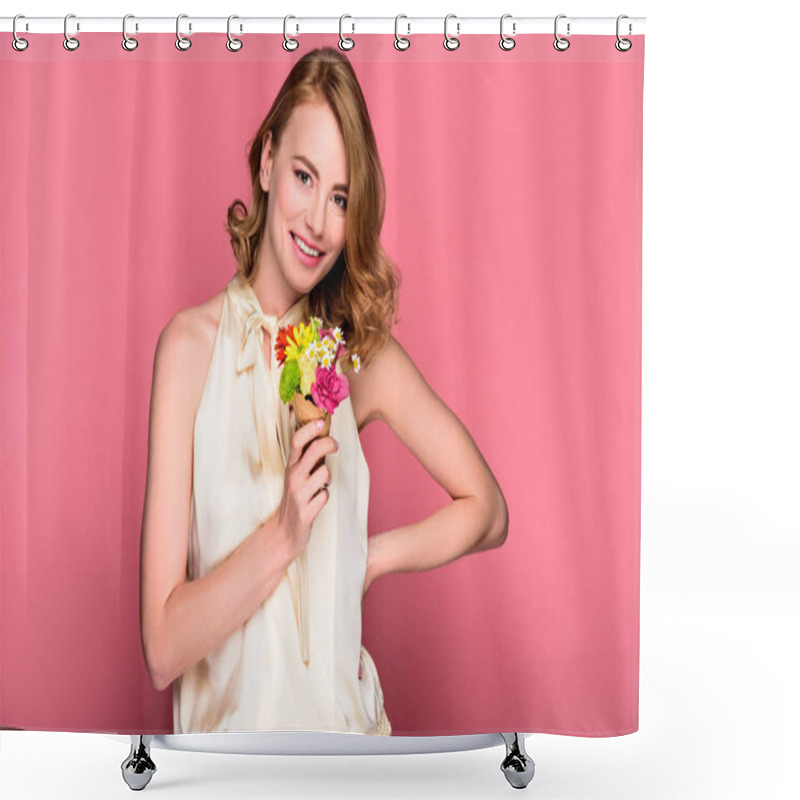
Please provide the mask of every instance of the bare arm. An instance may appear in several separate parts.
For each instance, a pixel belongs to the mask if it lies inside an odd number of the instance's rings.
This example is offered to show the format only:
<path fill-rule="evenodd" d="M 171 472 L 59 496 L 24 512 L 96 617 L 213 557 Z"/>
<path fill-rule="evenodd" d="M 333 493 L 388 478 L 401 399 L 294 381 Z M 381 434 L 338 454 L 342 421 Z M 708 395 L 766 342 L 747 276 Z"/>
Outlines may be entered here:
<path fill-rule="evenodd" d="M 242 625 L 275 589 L 294 556 L 273 515 L 241 543 L 224 562 L 200 579 L 188 581 L 186 573 L 188 556 L 194 419 L 208 365 L 207 348 L 202 347 L 201 334 L 183 312 L 177 313 L 162 332 L 156 350 L 151 398 L 147 476 L 141 543 L 140 574 L 140 611 L 143 651 L 151 680 L 158 691 L 168 688 L 172 681 L 220 644 Z"/>
<path fill-rule="evenodd" d="M 452 502 L 421 521 L 370 537 L 365 591 L 376 578 L 387 573 L 430 569 L 447 563 L 461 556 L 503 545 L 508 531 L 508 509 L 498 483 L 466 428 L 429 385 L 401 345 L 394 336 L 369 366 L 350 379 L 351 388 L 367 411 L 366 420 L 379 419 L 385 421 L 429 473 L 451 496 Z"/>

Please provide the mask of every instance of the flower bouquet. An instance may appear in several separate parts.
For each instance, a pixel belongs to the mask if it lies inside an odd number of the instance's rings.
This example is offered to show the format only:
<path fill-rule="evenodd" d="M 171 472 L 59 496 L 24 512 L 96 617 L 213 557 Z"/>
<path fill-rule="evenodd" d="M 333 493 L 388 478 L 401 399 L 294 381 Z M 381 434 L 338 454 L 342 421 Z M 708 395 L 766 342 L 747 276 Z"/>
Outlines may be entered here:
<path fill-rule="evenodd" d="M 284 326 L 277 333 L 275 344 L 276 357 L 281 369 L 279 393 L 283 403 L 293 403 L 297 424 L 301 426 L 314 419 L 322 419 L 326 422 L 321 434 L 328 436 L 330 429 L 331 415 L 338 406 L 349 394 L 349 383 L 336 369 L 344 353 L 344 341 L 341 328 L 323 329 L 321 318 L 312 317 L 310 323 Z M 351 357 L 352 367 L 356 373 L 360 370 L 360 358 L 354 353 Z"/>

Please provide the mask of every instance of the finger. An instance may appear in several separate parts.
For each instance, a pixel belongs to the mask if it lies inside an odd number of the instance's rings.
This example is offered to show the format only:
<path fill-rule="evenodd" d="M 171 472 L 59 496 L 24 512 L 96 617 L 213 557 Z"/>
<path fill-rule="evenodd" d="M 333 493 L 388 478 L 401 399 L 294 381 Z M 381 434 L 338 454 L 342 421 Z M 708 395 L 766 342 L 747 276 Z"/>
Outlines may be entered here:
<path fill-rule="evenodd" d="M 300 460 L 300 468 L 304 477 L 310 474 L 318 461 L 326 455 L 338 451 L 338 444 L 334 438 L 330 436 L 318 438 L 310 444 Z"/>
<path fill-rule="evenodd" d="M 294 466 L 300 459 L 303 453 L 305 446 L 321 433 L 322 427 L 319 420 L 314 420 L 305 424 L 296 430 L 292 437 L 291 444 L 291 451 L 288 466 Z"/>
<path fill-rule="evenodd" d="M 311 474 L 307 485 L 309 498 L 314 497 L 319 490 L 324 488 L 327 489 L 330 483 L 331 478 L 330 471 L 326 465 L 322 464 L 319 468 L 315 469 Z"/>
<path fill-rule="evenodd" d="M 309 511 L 315 516 L 327 502 L 329 495 L 329 490 L 326 488 L 322 488 L 313 498 L 312 496 L 309 506 Z"/>
<path fill-rule="evenodd" d="M 318 468 L 314 469 L 310 476 L 307 476 L 298 492 L 298 497 L 301 502 L 308 502 L 323 488 L 328 488 L 331 478 L 330 471 L 323 462 Z"/>

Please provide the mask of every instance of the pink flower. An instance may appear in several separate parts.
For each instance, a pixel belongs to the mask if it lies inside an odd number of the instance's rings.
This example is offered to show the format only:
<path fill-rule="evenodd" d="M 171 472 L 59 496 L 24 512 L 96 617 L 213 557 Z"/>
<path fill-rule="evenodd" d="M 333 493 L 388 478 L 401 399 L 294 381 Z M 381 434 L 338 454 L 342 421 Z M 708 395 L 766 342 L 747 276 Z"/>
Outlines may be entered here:
<path fill-rule="evenodd" d="M 342 400 L 349 396 L 349 383 L 344 377 L 337 374 L 334 368 L 329 368 L 318 366 L 315 373 L 315 380 L 311 388 L 311 393 L 313 401 L 317 407 L 326 409 L 329 413 L 333 413 Z"/>

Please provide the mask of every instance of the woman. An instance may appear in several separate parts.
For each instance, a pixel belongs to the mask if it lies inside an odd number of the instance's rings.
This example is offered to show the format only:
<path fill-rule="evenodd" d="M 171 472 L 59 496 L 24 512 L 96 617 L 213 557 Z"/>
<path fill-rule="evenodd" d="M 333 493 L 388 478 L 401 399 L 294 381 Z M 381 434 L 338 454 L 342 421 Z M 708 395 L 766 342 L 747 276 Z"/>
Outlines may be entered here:
<path fill-rule="evenodd" d="M 174 732 L 242 730 L 326 730 L 391 734 L 375 664 L 360 642 L 362 601 L 373 580 L 392 572 L 431 569 L 464 555 L 503 544 L 507 530 L 507 507 L 496 481 L 464 426 L 431 389 L 391 332 L 398 281 L 378 241 L 384 213 L 383 176 L 371 123 L 355 73 L 345 57 L 330 47 L 308 53 L 295 64 L 254 138 L 249 156 L 253 195 L 249 212 L 238 199 L 229 209 L 228 224 L 238 269 L 224 291 L 202 305 L 178 312 L 161 332 L 155 355 L 141 559 L 141 625 L 145 659 L 153 685 L 161 691 L 174 682 Z M 277 396 L 278 367 L 272 347 L 279 327 L 308 320 L 313 315 L 342 329 L 348 358 L 358 352 L 363 368 L 348 372 L 350 394 L 333 413 L 329 437 L 309 423 L 294 430 L 289 411 Z M 367 538 L 368 468 L 359 444 L 359 431 L 372 420 L 383 419 L 454 501 L 421 522 Z"/>

